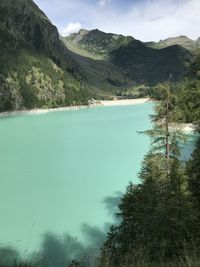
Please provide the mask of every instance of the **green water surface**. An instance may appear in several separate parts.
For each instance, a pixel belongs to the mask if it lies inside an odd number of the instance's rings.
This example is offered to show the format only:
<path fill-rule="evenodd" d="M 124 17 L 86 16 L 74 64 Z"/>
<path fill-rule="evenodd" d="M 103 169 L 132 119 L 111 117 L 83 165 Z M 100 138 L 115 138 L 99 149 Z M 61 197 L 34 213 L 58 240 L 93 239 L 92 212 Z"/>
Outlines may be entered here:
<path fill-rule="evenodd" d="M 146 136 L 138 134 L 137 131 L 145 130 L 151 127 L 149 116 L 152 111 L 153 103 L 132 106 L 100 107 L 82 110 L 50 113 L 38 115 L 26 115 L 10 117 L 0 119 L 0 241 L 2 245 L 12 245 L 17 247 L 22 251 L 27 250 L 31 251 L 39 247 L 46 232 L 50 232 L 60 235 L 67 232 L 83 240 L 84 236 L 84 226 L 97 227 L 103 229 L 106 223 L 112 222 L 112 203 L 105 202 L 111 197 L 121 195 L 130 180 L 137 182 L 137 175 L 142 160 L 149 147 L 149 141 Z"/>

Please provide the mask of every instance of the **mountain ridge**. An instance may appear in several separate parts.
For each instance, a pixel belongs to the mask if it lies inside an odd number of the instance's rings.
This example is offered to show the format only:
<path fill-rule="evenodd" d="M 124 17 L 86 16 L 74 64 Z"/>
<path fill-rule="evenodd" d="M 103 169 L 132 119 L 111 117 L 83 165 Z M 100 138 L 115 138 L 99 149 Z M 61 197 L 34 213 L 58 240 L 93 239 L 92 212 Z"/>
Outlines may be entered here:
<path fill-rule="evenodd" d="M 199 49 L 200 43 L 200 37 L 199 37 L 196 39 L 192 39 L 190 38 L 186 35 L 182 35 L 170 37 L 163 39 L 158 40 L 160 41 L 142 41 L 137 39 L 130 35 L 117 34 L 113 33 L 107 33 L 102 31 L 98 29 L 86 30 L 88 29 L 81 29 L 76 33 L 71 33 L 70 35 L 63 37 L 62 38 L 70 40 L 75 43 L 79 40 L 77 40 L 78 35 L 81 39 L 84 39 L 84 36 L 88 34 L 90 34 L 96 31 L 100 32 L 102 34 L 115 36 L 120 37 L 129 38 L 129 40 L 137 40 L 141 42 L 147 46 L 152 48 L 159 49 L 174 45 L 178 45 L 182 46 L 187 49 L 193 51 L 194 51 L 197 45 Z"/>
<path fill-rule="evenodd" d="M 96 29 L 90 31 L 83 29 L 76 33 L 64 38 L 63 39 L 67 47 L 71 48 L 76 53 L 83 54 L 86 52 L 90 54 L 87 56 L 95 59 L 100 59 L 113 64 L 123 70 L 126 74 L 127 78 L 138 83 L 146 83 L 151 85 L 156 83 L 165 81 L 172 74 L 175 80 L 180 79 L 184 74 L 186 70 L 186 65 L 192 56 L 191 52 L 187 49 L 176 44 L 158 49 L 150 46 L 145 43 L 130 36 L 126 36 L 103 32 Z M 164 55 L 166 51 L 166 56 Z M 174 60 L 177 59 L 177 62 Z"/>
<path fill-rule="evenodd" d="M 165 38 L 167 39 L 162 39 L 158 42 L 145 42 L 145 44 L 149 47 L 150 47 L 154 48 L 159 49 L 174 45 L 179 45 L 193 52 L 195 52 L 199 47 L 200 49 L 200 44 L 199 40 L 200 38 L 198 38 L 195 40 L 194 40 L 190 38 L 185 35 L 180 35 L 180 36 Z"/>
<path fill-rule="evenodd" d="M 91 93 L 89 85 L 87 89 L 83 84 L 83 81 L 86 80 L 84 70 L 74 59 L 71 55 L 71 53 L 65 46 L 61 40 L 57 29 L 50 21 L 47 17 L 32 0 L 25 1 L 21 0 L 10 1 L 2 0 L 0 3 L 0 46 L 2 52 L 0 56 L 1 63 L 0 70 L 0 110 L 10 110 L 39 107 L 53 107 L 77 104 L 82 103 L 87 103 L 88 98 L 95 94 Z"/>
<path fill-rule="evenodd" d="M 122 95 L 125 90 L 134 90 L 139 85 L 151 86 L 157 83 L 165 81 L 171 73 L 175 81 L 183 77 L 186 70 L 185 64 L 193 57 L 189 51 L 173 45 L 169 50 L 155 49 L 147 46 L 142 42 L 130 36 L 126 36 L 109 33 L 105 33 L 97 29 L 91 31 L 85 30 L 80 30 L 78 34 L 73 34 L 68 37 L 64 38 L 60 36 L 56 27 L 32 0 L 1 0 L 0 5 L 0 47 L 1 51 L 0 58 L 1 62 L 0 69 L 0 111 L 9 110 L 53 107 L 82 104 L 87 104 L 89 99 L 94 98 L 112 98 L 118 95 Z M 174 58 L 178 58 L 178 64 L 175 64 Z"/>

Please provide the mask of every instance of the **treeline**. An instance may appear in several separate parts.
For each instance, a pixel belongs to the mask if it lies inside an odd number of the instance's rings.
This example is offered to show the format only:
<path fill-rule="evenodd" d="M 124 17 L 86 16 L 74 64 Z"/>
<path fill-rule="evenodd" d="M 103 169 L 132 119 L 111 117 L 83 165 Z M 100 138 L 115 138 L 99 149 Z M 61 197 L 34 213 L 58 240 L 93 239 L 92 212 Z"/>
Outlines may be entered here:
<path fill-rule="evenodd" d="M 176 116 L 175 121 L 180 122 L 191 123 L 195 123 L 199 124 L 200 116 L 200 55 L 196 55 L 190 64 L 188 70 L 187 74 L 181 82 L 173 83 L 170 84 L 171 90 L 173 96 L 171 99 L 173 107 L 176 111 Z M 152 88 L 148 88 L 144 89 L 143 94 L 149 95 L 152 99 L 161 100 L 162 84 Z"/>
<path fill-rule="evenodd" d="M 181 160 L 181 148 L 187 137 L 177 128 L 175 123 L 180 122 L 190 122 L 195 123 L 197 134 L 200 124 L 200 58 L 198 57 L 190 66 L 188 77 L 182 83 L 176 84 L 165 83 L 156 87 L 153 93 L 155 98 L 160 100 L 155 106 L 155 115 L 151 116 L 154 124 L 153 129 L 145 132 L 151 139 L 151 148 L 149 152 L 145 157 L 139 175 L 140 183 L 136 185 L 132 183 L 129 184 L 119 206 L 119 213 L 117 214 L 121 220 L 120 225 L 113 225 L 107 235 L 101 254 L 101 266 L 115 267 L 122 266 L 159 266 L 164 263 L 175 266 L 200 266 L 200 137 L 190 160 L 186 162 Z"/>

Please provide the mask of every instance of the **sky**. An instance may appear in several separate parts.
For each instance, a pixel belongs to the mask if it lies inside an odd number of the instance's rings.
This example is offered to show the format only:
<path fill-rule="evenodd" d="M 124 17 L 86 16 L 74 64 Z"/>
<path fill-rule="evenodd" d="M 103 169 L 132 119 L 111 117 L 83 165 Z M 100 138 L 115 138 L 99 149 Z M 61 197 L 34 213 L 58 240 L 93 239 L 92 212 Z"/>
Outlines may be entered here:
<path fill-rule="evenodd" d="M 171 37 L 183 35 L 186 35 L 192 39 L 197 39 L 200 35 L 200 0 L 34 0 L 37 4 L 47 15 L 54 25 L 56 25 L 61 35 L 66 36 L 73 32 L 77 32 L 81 29 L 98 29 L 107 32 L 132 36 L 143 41 L 157 41 Z"/>

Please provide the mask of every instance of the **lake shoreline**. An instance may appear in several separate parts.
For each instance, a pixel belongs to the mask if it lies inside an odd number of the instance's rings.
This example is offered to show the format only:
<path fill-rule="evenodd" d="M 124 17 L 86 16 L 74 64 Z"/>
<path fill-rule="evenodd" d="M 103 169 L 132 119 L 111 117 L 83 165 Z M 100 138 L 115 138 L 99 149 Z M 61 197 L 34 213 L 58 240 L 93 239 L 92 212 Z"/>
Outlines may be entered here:
<path fill-rule="evenodd" d="M 68 111 L 73 111 L 78 110 L 91 108 L 95 107 L 108 106 L 123 106 L 132 105 L 143 104 L 148 102 L 152 102 L 154 101 L 149 99 L 151 98 L 142 98 L 140 99 L 133 99 L 113 100 L 92 100 L 90 104 L 86 105 L 82 105 L 70 106 L 54 108 L 41 109 L 39 108 L 28 110 L 22 110 L 10 111 L 0 112 L 0 117 L 6 117 L 20 115 L 36 115 L 43 114 L 51 112 Z"/>
<path fill-rule="evenodd" d="M 149 98 L 139 98 L 137 99 L 130 99 L 114 100 L 104 100 L 100 101 L 100 105 L 107 106 L 124 106 L 131 105 L 144 104 L 150 102 L 156 102 Z"/>
<path fill-rule="evenodd" d="M 121 106 L 125 106 L 142 104 L 155 102 L 155 101 L 149 98 L 138 98 L 136 99 L 126 99 L 106 100 L 91 100 L 89 104 L 87 105 L 82 105 L 70 106 L 54 108 L 41 109 L 37 108 L 38 109 L 24 110 L 8 111 L 4 112 L 0 112 L 0 118 L 7 117 L 22 115 L 37 115 L 44 114 L 52 112 L 67 111 L 72 111 L 85 109 L 97 107 L 106 107 Z M 172 127 L 187 133 L 194 133 L 196 128 L 194 124 L 190 123 L 182 123 L 174 125 Z"/>

